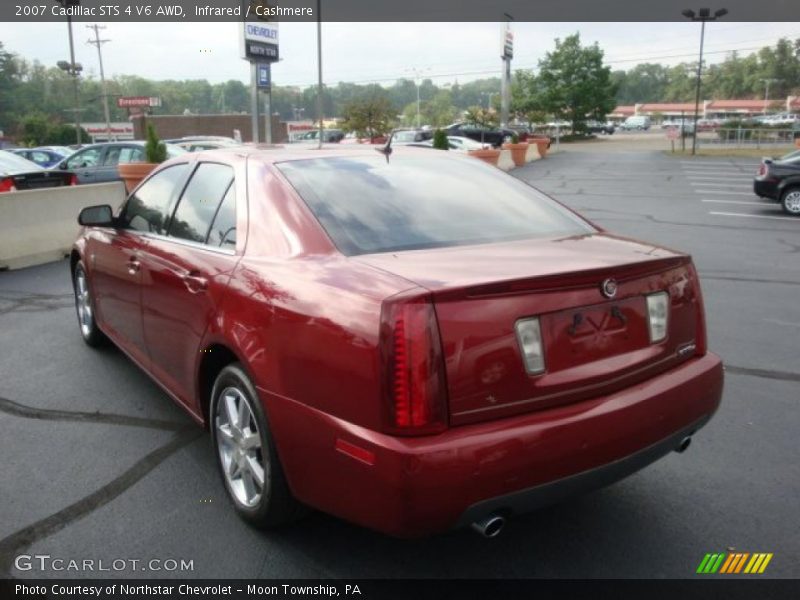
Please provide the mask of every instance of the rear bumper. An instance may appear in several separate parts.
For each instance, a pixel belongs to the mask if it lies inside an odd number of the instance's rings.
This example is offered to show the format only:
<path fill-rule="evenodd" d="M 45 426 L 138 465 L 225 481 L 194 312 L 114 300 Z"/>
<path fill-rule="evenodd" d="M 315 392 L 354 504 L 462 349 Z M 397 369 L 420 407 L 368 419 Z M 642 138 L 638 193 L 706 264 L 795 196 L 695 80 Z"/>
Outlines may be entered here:
<path fill-rule="evenodd" d="M 755 179 L 753 185 L 754 193 L 758 196 L 774 200 L 778 200 L 778 187 L 777 182 L 768 180 L 761 180 Z"/>
<path fill-rule="evenodd" d="M 417 438 L 399 438 L 361 428 L 288 399 L 274 396 L 262 390 L 281 459 L 293 492 L 302 502 L 357 523 L 401 538 L 425 535 L 469 523 L 496 510 L 510 515 L 543 506 L 578 492 L 610 483 L 633 472 L 676 448 L 682 438 L 700 428 L 718 408 L 724 383 L 721 359 L 710 353 L 649 380 L 616 393 L 574 404 L 484 423 L 452 428 L 440 435 Z M 336 450 L 337 439 L 367 452 L 360 459 Z"/>

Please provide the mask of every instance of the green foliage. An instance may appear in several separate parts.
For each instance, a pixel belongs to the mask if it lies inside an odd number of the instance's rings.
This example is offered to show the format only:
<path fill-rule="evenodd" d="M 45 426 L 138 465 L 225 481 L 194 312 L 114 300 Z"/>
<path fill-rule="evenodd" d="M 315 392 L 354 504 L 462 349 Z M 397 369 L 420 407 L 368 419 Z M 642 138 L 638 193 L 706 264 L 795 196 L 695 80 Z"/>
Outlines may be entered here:
<path fill-rule="evenodd" d="M 542 107 L 542 102 L 539 96 L 541 89 L 534 73 L 530 70 L 519 70 L 514 73 L 511 85 L 511 112 L 519 119 L 527 122 L 529 126 L 547 121 L 547 113 Z"/>
<path fill-rule="evenodd" d="M 74 124 L 57 124 L 49 127 L 47 139 L 44 143 L 46 145 L 57 145 L 68 146 L 77 142 L 77 138 Z M 83 143 L 91 139 L 88 132 L 81 128 L 80 132 Z"/>
<path fill-rule="evenodd" d="M 437 149 L 444 150 L 449 150 L 449 142 L 446 134 L 444 130 L 440 129 L 436 129 L 434 133 L 433 140 L 433 147 Z"/>
<path fill-rule="evenodd" d="M 580 130 L 588 116 L 601 120 L 616 106 L 615 87 L 611 80 L 609 67 L 603 65 L 603 52 L 596 43 L 583 48 L 577 33 L 562 40 L 556 39 L 556 49 L 548 53 L 539 63 L 540 71 L 536 81 L 539 88 L 536 97 L 542 109 L 558 117 L 571 121 L 573 130 Z"/>
<path fill-rule="evenodd" d="M 390 131 L 395 112 L 388 98 L 383 91 L 375 91 L 371 96 L 350 101 L 345 107 L 343 111 L 344 120 L 341 125 L 342 129 L 347 132 L 355 132 L 359 137 L 372 138 L 384 135 Z"/>
<path fill-rule="evenodd" d="M 146 136 L 145 151 L 146 162 L 153 163 L 159 163 L 164 162 L 167 158 L 167 151 L 166 146 L 158 137 L 152 123 L 148 123 Z"/>
<path fill-rule="evenodd" d="M 514 132 L 511 137 L 511 143 L 514 144 L 518 144 L 519 142 L 519 135 L 515 132 Z"/>
<path fill-rule="evenodd" d="M 467 109 L 464 120 L 467 123 L 481 129 L 481 143 L 484 143 L 484 131 L 495 127 L 498 122 L 498 114 L 492 109 L 488 109 L 478 106 L 474 106 Z"/>
<path fill-rule="evenodd" d="M 74 125 L 68 124 L 55 123 L 43 113 L 33 113 L 24 118 L 19 125 L 19 140 L 22 145 L 30 147 L 45 145 L 68 145 L 76 143 L 77 139 Z M 82 140 L 89 140 L 89 135 L 85 130 L 81 129 Z"/>

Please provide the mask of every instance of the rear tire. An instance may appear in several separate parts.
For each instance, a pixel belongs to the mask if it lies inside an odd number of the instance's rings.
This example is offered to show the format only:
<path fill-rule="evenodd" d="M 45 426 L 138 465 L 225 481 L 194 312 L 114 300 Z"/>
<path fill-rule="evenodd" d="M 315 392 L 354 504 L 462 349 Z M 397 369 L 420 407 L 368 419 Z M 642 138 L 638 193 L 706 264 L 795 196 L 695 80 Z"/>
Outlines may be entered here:
<path fill-rule="evenodd" d="M 800 216 L 800 187 L 792 187 L 783 191 L 781 198 L 781 204 L 784 211 L 788 214 L 796 217 Z"/>
<path fill-rule="evenodd" d="M 290 492 L 276 449 L 266 416 L 253 384 L 239 363 L 233 363 L 221 371 L 213 386 L 209 418 L 212 441 L 220 476 L 237 513 L 246 521 L 259 528 L 274 528 L 293 522 L 302 512 L 302 507 Z"/>

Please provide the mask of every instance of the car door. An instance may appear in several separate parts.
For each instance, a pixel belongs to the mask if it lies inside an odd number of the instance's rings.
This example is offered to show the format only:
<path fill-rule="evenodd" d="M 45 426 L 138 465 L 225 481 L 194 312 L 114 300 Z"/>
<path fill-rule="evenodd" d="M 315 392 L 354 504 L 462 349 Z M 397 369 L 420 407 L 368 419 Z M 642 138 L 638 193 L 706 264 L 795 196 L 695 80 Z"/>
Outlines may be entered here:
<path fill-rule="evenodd" d="M 87 254 L 91 274 L 90 279 L 100 326 L 107 333 L 136 360 L 144 366 L 150 365 L 144 340 L 141 305 L 142 297 L 142 279 L 141 258 L 147 243 L 146 234 L 152 232 L 163 233 L 177 193 L 190 167 L 185 163 L 166 168 L 154 174 L 131 195 L 123 206 L 117 219 L 117 227 L 98 230 L 93 233 L 87 245 Z"/>
<path fill-rule="evenodd" d="M 83 184 L 96 183 L 96 169 L 102 162 L 104 148 L 101 146 L 93 146 L 82 150 L 74 154 L 65 161 L 65 169 L 71 171 L 77 176 L 79 183 Z"/>
<path fill-rule="evenodd" d="M 234 170 L 230 165 L 213 162 L 202 162 L 197 165 L 182 194 L 169 224 L 167 235 L 148 235 L 148 249 L 142 258 L 143 281 L 142 296 L 144 336 L 151 361 L 151 370 L 162 383 L 189 408 L 196 411 L 200 408 L 195 404 L 195 371 L 204 335 L 224 296 L 230 276 L 238 260 L 236 253 L 236 190 Z"/>
<path fill-rule="evenodd" d="M 107 147 L 101 166 L 97 168 L 95 175 L 96 182 L 105 182 L 116 181 L 120 179 L 118 165 L 131 162 L 140 162 L 144 160 L 144 151 L 142 146 L 136 145 L 119 145 L 115 144 Z"/>

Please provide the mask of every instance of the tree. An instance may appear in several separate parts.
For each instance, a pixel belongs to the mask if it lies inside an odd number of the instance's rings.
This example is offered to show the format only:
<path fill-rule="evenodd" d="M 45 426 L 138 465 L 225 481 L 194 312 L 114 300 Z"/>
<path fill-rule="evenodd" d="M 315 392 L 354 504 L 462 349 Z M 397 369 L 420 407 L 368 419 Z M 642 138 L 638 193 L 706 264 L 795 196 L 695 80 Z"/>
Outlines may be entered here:
<path fill-rule="evenodd" d="M 434 148 L 444 150 L 449 150 L 449 142 L 446 134 L 444 130 L 440 129 L 436 129 L 434 133 L 433 140 L 432 144 Z"/>
<path fill-rule="evenodd" d="M 596 43 L 591 46 L 581 47 L 580 35 L 577 33 L 562 40 L 556 39 L 556 49 L 548 54 L 539 63 L 540 70 L 537 80 L 541 88 L 540 98 L 543 109 L 554 114 L 558 118 L 566 118 L 571 121 L 573 130 L 585 129 L 585 122 L 588 116 L 601 120 L 614 108 L 616 91 L 610 77 L 610 68 L 603 65 L 603 52 Z"/>
<path fill-rule="evenodd" d="M 496 126 L 498 122 L 498 117 L 496 112 L 491 109 L 486 109 L 479 106 L 474 106 L 467 109 L 465 116 L 466 123 L 475 126 L 481 130 L 481 143 L 484 144 L 484 134 L 485 130 L 490 129 Z"/>
<path fill-rule="evenodd" d="M 391 124 L 394 118 L 395 111 L 386 94 L 381 89 L 381 93 L 376 91 L 370 96 L 354 100 L 349 103 L 344 107 L 342 112 L 344 120 L 342 124 L 342 130 L 349 132 L 355 132 L 358 136 L 371 139 L 386 134 L 391 128 Z"/>
<path fill-rule="evenodd" d="M 546 114 L 542 107 L 542 101 L 540 97 L 540 87 L 536 78 L 532 70 L 519 70 L 515 72 L 511 85 L 511 103 L 510 110 L 518 119 L 526 121 L 531 128 L 535 123 L 543 123 L 546 119 Z"/>

